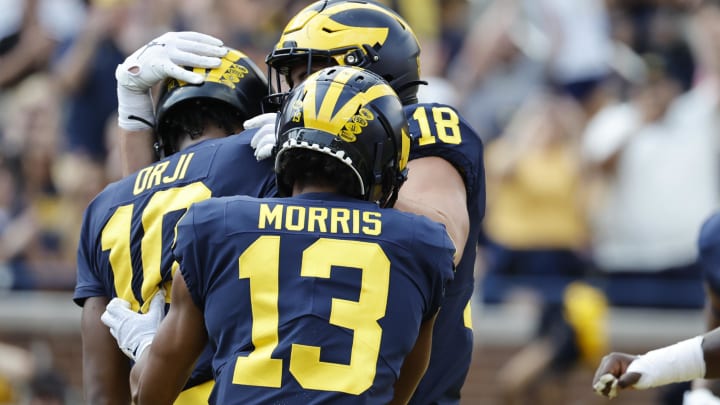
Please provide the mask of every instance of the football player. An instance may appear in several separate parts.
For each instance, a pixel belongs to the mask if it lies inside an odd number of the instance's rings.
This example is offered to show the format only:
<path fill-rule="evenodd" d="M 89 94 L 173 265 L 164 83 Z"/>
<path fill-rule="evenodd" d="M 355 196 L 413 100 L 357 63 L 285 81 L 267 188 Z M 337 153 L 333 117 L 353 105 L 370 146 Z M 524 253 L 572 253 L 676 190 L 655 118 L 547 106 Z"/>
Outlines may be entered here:
<path fill-rule="evenodd" d="M 593 381 L 593 387 L 596 393 L 611 398 L 615 397 L 619 390 L 630 388 L 639 389 L 645 389 L 702 378 L 711 379 L 720 378 L 720 327 L 704 334 L 668 346 L 653 350 L 638 356 L 625 353 L 611 353 L 605 356 L 596 371 Z M 711 396 L 705 398 L 703 403 L 713 403 L 715 398 Z"/>
<path fill-rule="evenodd" d="M 292 86 L 319 67 L 331 65 L 359 66 L 377 73 L 388 81 L 400 97 L 409 125 L 412 140 L 408 180 L 402 189 L 396 207 L 401 210 L 421 214 L 445 224 L 457 250 L 455 279 L 448 287 L 445 300 L 436 322 L 430 366 L 411 404 L 459 403 L 461 389 L 470 366 L 473 343 L 470 306 L 474 285 L 474 267 L 481 223 L 485 207 L 485 191 L 482 142 L 454 107 L 435 103 L 417 103 L 418 86 L 422 84 L 419 64 L 420 46 L 410 26 L 392 10 L 370 1 L 329 0 L 316 2 L 299 12 L 287 25 L 265 62 L 278 73 L 274 76 Z M 256 136 L 269 139 L 253 141 L 259 146 L 255 153 L 261 157 L 269 155 L 272 142 L 269 138 L 274 122 L 271 115 Z M 252 125 L 261 122 L 262 116 L 252 120 Z"/>
<path fill-rule="evenodd" d="M 434 319 L 442 299 L 444 284 L 453 277 L 453 245 L 443 226 L 423 217 L 391 209 L 405 176 L 410 142 L 405 117 L 398 97 L 381 77 L 356 67 L 332 67 L 318 71 L 291 92 L 278 118 L 275 169 L 279 193 L 293 197 L 257 199 L 244 196 L 213 198 L 193 205 L 179 222 L 173 253 L 181 271 L 173 278 L 172 306 L 153 337 L 159 305 L 149 314 L 139 315 L 120 299 L 113 299 L 103 317 L 121 346 L 136 352 L 140 358 L 133 370 L 133 398 L 140 404 L 169 404 L 184 385 L 195 360 L 209 340 L 216 353 L 212 364 L 217 381 L 209 402 L 223 405 L 285 403 L 406 403 L 427 366 Z"/>
<path fill-rule="evenodd" d="M 144 80 L 145 89 L 164 80 L 157 106 L 157 123 L 152 122 L 155 114 L 147 115 L 137 125 L 153 125 L 158 153 L 165 158 L 107 187 L 90 203 L 85 212 L 77 256 L 77 282 L 74 295 L 75 302 L 82 307 L 83 377 L 84 397 L 89 404 L 128 404 L 130 400 L 128 381 L 130 365 L 99 318 L 112 297 L 120 297 L 129 302 L 133 311 L 147 311 L 150 300 L 160 288 L 172 278 L 170 250 L 175 223 L 191 204 L 215 196 L 243 194 L 254 196 L 275 195 L 275 185 L 271 162 L 256 162 L 249 144 L 253 134 L 227 136 L 241 131 L 244 120 L 259 113 L 262 98 L 267 94 L 268 86 L 265 76 L 251 60 L 239 51 L 224 49 L 222 56 L 209 61 L 215 68 L 186 70 L 166 58 L 158 58 L 155 49 L 167 54 L 167 47 L 152 44 L 184 41 L 195 53 L 175 61 L 196 64 L 203 62 L 192 59 L 205 38 L 200 34 L 174 33 L 160 38 L 134 53 L 118 70 L 124 70 L 131 66 L 140 68 L 136 78 Z M 192 404 L 207 401 L 211 384 L 200 384 L 212 379 L 208 358 L 200 362 L 183 395 L 178 403 Z M 165 79 L 169 72 L 186 80 Z M 124 117 L 138 115 L 138 109 Z"/>

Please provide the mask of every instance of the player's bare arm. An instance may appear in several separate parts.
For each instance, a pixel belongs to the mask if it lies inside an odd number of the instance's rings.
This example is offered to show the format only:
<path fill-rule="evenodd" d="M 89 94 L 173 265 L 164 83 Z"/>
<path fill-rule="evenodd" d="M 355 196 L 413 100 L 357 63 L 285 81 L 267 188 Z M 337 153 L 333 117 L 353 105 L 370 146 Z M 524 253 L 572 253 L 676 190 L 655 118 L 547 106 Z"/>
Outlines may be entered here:
<path fill-rule="evenodd" d="M 408 178 L 401 188 L 395 207 L 403 211 L 423 215 L 437 222 L 444 224 L 449 235 L 455 245 L 456 251 L 454 260 L 456 265 L 462 257 L 469 230 L 469 219 L 466 204 L 467 195 L 465 185 L 460 173 L 447 161 L 441 158 L 432 156 L 415 159 L 408 162 Z"/>
<path fill-rule="evenodd" d="M 142 355 L 136 366 L 141 368 L 131 374 L 131 386 L 133 399 L 137 405 L 150 404 L 154 405 L 165 404 L 171 404 L 181 391 L 190 375 L 195 362 L 202 351 L 208 339 L 204 325 L 203 314 L 193 301 L 189 293 L 182 274 L 178 271 L 173 279 L 171 298 L 172 304 L 170 310 L 158 329 L 151 346 Z"/>
<path fill-rule="evenodd" d="M 116 342 L 105 325 L 99 320 L 109 300 L 105 297 L 91 297 L 85 301 L 82 311 L 81 326 L 83 358 L 83 383 L 84 397 L 88 404 L 121 405 L 127 405 L 130 401 L 130 391 L 127 378 L 131 364 L 126 356 L 119 350 Z"/>
<path fill-rule="evenodd" d="M 404 360 L 399 379 L 396 382 L 394 388 L 394 397 L 390 405 L 405 404 L 409 401 L 428 367 L 430 359 L 430 355 L 432 344 L 432 332 L 437 314 L 425 321 L 421 324 L 420 331 L 414 347 Z"/>
<path fill-rule="evenodd" d="M 155 155 L 153 149 L 154 138 L 152 129 L 137 131 L 132 131 L 121 129 L 119 133 L 119 145 L 121 157 L 121 172 L 122 176 L 126 176 L 152 163 L 155 159 Z"/>

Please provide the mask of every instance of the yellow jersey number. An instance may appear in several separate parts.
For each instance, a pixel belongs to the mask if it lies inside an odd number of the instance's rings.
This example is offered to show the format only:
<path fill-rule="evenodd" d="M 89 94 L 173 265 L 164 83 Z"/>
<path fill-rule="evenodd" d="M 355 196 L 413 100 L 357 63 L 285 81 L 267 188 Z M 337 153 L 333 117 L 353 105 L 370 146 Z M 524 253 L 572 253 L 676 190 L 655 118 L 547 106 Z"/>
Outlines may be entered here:
<path fill-rule="evenodd" d="M 159 191 L 153 194 L 142 212 L 141 220 L 144 231 L 144 235 L 141 241 L 141 258 L 143 273 L 143 279 L 141 289 L 141 297 L 144 303 L 141 309 L 140 302 L 132 290 L 133 271 L 131 261 L 130 241 L 131 237 L 131 221 L 134 210 L 134 205 L 130 204 L 118 207 L 115 212 L 102 230 L 101 239 L 102 251 L 110 250 L 109 258 L 111 267 L 114 274 L 114 284 L 118 297 L 130 302 L 132 310 L 146 312 L 150 297 L 157 291 L 162 280 L 161 265 L 163 225 L 163 216 L 170 212 L 188 208 L 194 203 L 210 198 L 212 193 L 202 182 L 196 182 L 184 186 L 171 188 Z"/>
<path fill-rule="evenodd" d="M 458 115 L 452 108 L 445 106 L 428 108 L 425 106 L 418 106 L 411 117 L 418 122 L 418 126 L 420 130 L 419 146 L 423 146 L 435 143 L 438 138 L 441 142 L 451 144 L 460 144 L 462 141 Z M 430 125 L 430 121 L 428 117 L 428 110 L 430 110 L 435 128 L 437 136 L 433 136 Z"/>
<path fill-rule="evenodd" d="M 289 365 L 290 372 L 303 388 L 339 392 L 357 395 L 371 387 L 375 376 L 382 335 L 382 330 L 377 321 L 385 315 L 389 288 L 390 262 L 385 253 L 377 243 L 321 238 L 304 250 L 301 263 L 301 275 L 305 277 L 330 278 L 332 265 L 360 268 L 362 285 L 358 302 L 334 298 L 332 300 L 329 323 L 354 330 L 354 336 L 349 365 L 320 361 L 321 347 L 297 344 L 292 344 Z M 250 279 L 250 300 L 253 320 L 251 336 L 255 350 L 247 356 L 237 357 L 233 378 L 234 384 L 270 387 L 281 387 L 283 359 L 275 359 L 270 356 L 278 344 L 279 313 L 278 315 L 280 236 L 265 236 L 258 238 L 239 258 L 239 279 Z"/>

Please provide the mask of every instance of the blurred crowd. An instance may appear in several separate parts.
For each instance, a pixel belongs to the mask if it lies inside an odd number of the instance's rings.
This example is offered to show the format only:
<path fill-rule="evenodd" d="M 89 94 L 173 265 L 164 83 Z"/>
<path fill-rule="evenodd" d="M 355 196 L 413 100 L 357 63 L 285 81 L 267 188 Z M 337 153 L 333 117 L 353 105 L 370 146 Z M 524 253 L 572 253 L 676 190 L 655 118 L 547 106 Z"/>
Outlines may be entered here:
<path fill-rule="evenodd" d="M 468 29 L 457 56 L 449 62 L 445 77 L 458 88 L 456 103 L 484 140 L 488 203 L 478 273 L 478 297 L 487 304 L 527 298 L 538 309 L 534 338 L 497 373 L 506 404 L 537 403 L 563 403 L 563 391 L 543 382 L 561 377 L 578 364 L 595 365 L 610 346 L 605 323 L 608 306 L 701 309 L 705 301 L 697 244 L 701 224 L 717 209 L 720 202 L 719 105 L 720 1 L 685 1 L 522 0 L 483 2 L 482 9 Z M 680 404 L 685 386 L 676 386 L 660 392 L 659 404 Z"/>
<path fill-rule="evenodd" d="M 566 287 L 579 280 L 590 280 L 612 305 L 672 308 L 700 308 L 704 301 L 696 245 L 700 225 L 720 204 L 719 110 L 720 70 L 720 1 L 707 0 L 385 0 L 411 23 L 422 45 L 422 77 L 430 83 L 421 90 L 421 101 L 440 101 L 456 106 L 484 140 L 488 201 L 478 272 L 478 297 L 485 303 L 503 302 L 523 287 L 533 291 L 543 304 L 542 320 L 551 323 L 569 292 Z M 260 66 L 288 20 L 310 1 L 285 0 L 0 0 L 0 151 L 0 290 L 72 290 L 75 282 L 75 253 L 83 210 L 96 193 L 120 175 L 115 140 L 115 68 L 132 51 L 166 31 L 192 30 L 210 34 L 245 52 Z"/>

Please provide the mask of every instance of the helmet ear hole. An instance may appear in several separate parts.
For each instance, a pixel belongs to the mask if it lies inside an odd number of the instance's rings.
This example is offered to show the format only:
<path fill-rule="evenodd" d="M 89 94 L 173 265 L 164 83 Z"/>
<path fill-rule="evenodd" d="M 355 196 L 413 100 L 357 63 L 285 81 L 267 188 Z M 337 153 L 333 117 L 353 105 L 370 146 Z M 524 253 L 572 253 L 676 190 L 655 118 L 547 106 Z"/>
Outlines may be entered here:
<path fill-rule="evenodd" d="M 364 65 L 365 57 L 361 51 L 356 49 L 344 55 L 343 61 L 345 65 L 354 66 L 360 66 Z"/>
<path fill-rule="evenodd" d="M 356 64 L 358 59 L 356 55 L 352 53 L 350 53 L 345 56 L 344 60 L 346 65 L 354 65 Z"/>

